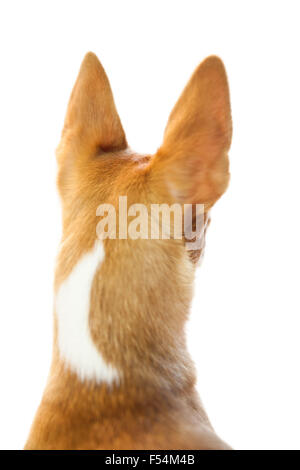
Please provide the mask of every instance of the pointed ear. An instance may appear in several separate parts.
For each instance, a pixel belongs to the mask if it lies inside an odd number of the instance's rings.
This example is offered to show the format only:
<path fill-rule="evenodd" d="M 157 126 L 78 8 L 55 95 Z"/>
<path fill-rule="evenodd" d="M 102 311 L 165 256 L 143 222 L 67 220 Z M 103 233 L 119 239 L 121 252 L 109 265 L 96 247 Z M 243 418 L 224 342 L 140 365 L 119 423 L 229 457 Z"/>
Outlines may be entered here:
<path fill-rule="evenodd" d="M 201 203 L 210 206 L 217 200 L 226 189 L 229 179 L 229 166 L 227 153 L 230 147 L 232 130 L 229 92 L 225 69 L 221 60 L 217 57 L 211 56 L 201 63 L 195 71 L 170 115 L 165 131 L 163 143 L 153 160 L 153 170 L 160 181 L 164 180 L 174 198 L 185 203 Z"/>
<path fill-rule="evenodd" d="M 105 72 L 101 64 L 95 54 L 88 52 L 81 65 L 80 71 L 71 95 L 69 102 L 62 136 L 62 140 L 58 150 L 59 154 L 61 148 L 65 149 L 66 146 L 71 145 L 72 149 L 84 154 L 89 154 L 94 153 L 100 150 L 105 151 L 111 151 L 127 148 L 126 138 L 115 105 L 109 82 Z"/>

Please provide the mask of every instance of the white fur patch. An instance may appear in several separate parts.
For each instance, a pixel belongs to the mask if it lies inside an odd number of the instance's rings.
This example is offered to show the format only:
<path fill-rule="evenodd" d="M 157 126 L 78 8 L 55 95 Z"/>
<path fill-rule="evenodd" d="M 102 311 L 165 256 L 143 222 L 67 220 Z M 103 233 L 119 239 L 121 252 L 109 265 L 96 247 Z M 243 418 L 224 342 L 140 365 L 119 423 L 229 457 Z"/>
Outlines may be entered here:
<path fill-rule="evenodd" d="M 117 371 L 111 366 L 106 364 L 91 337 L 89 326 L 90 298 L 93 279 L 99 265 L 103 260 L 105 255 L 102 242 L 98 240 L 92 250 L 83 256 L 77 263 L 68 277 L 59 287 L 56 297 L 56 312 L 58 320 L 58 345 L 61 356 L 69 367 L 78 375 L 81 380 L 94 380 L 111 384 L 113 381 L 117 381 L 119 376 Z"/>

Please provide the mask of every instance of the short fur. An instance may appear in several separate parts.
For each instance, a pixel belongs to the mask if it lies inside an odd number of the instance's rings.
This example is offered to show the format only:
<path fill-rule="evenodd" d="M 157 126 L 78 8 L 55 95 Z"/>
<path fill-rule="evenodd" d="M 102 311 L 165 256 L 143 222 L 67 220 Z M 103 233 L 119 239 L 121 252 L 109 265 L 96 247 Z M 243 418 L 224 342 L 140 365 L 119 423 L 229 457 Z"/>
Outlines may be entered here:
<path fill-rule="evenodd" d="M 47 385 L 26 444 L 25 449 L 225 449 L 229 448 L 215 433 L 208 419 L 195 389 L 195 369 L 187 351 L 184 327 L 190 308 L 196 263 L 201 251 L 191 254 L 186 250 L 184 240 L 106 239 L 104 243 L 105 257 L 94 277 L 91 290 L 89 321 L 90 334 L 95 346 L 107 364 L 120 372 L 120 381 L 111 384 L 94 380 L 83 380 L 67 364 L 59 352 L 57 315 L 54 311 L 54 336 L 53 359 Z M 208 211 L 226 189 L 229 180 L 228 155 L 231 139 L 231 117 L 228 85 L 224 66 L 219 58 L 211 56 L 198 66 L 170 115 L 162 145 L 154 156 L 136 154 L 129 149 L 105 71 L 93 53 L 88 53 L 84 59 L 70 99 L 60 145 L 57 150 L 58 172 L 58 186 L 63 206 L 63 236 L 56 269 L 55 294 L 82 257 L 94 248 L 98 220 L 96 209 L 100 203 L 110 203 L 118 206 L 118 197 L 126 194 L 129 203 L 143 203 L 148 207 L 153 203 L 201 203 L 205 205 L 205 219 L 208 220 Z"/>

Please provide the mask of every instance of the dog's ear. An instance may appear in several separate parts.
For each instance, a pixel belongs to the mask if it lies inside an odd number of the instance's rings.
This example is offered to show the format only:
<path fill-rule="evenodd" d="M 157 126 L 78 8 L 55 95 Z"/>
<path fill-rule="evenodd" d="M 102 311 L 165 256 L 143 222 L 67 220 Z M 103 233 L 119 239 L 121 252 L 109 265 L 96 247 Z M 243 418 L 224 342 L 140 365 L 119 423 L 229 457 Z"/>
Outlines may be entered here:
<path fill-rule="evenodd" d="M 100 151 L 111 151 L 123 149 L 127 147 L 126 138 L 115 105 L 109 82 L 105 72 L 96 55 L 90 52 L 86 54 L 81 66 L 80 71 L 71 95 L 68 106 L 61 142 L 57 151 L 58 157 L 62 150 L 70 146 L 73 152 L 83 155 L 90 155 Z"/>
<path fill-rule="evenodd" d="M 154 178 L 160 186 L 165 185 L 169 192 L 174 198 L 183 203 L 201 203 L 209 207 L 217 200 L 226 189 L 229 179 L 229 165 L 227 153 L 230 147 L 232 130 L 229 91 L 225 69 L 221 60 L 217 57 L 211 56 L 202 62 L 195 71 L 170 115 L 165 131 L 163 143 L 152 161 L 152 167 Z"/>

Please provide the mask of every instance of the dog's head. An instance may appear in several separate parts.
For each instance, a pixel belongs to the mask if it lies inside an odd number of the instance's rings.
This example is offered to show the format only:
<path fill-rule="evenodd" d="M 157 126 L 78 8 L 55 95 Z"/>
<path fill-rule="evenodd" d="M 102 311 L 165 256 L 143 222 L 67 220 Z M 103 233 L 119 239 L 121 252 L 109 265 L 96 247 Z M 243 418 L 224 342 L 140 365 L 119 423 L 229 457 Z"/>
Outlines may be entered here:
<path fill-rule="evenodd" d="M 142 204 L 149 210 L 151 204 L 203 204 L 205 214 L 225 190 L 229 181 L 228 158 L 227 154 L 231 140 L 231 117 L 228 86 L 224 67 L 220 59 L 214 56 L 208 58 L 198 66 L 169 117 L 162 145 L 154 156 L 138 155 L 129 149 L 121 122 L 117 112 L 108 79 L 103 68 L 94 53 L 88 53 L 84 59 L 70 99 L 61 140 L 57 150 L 57 158 L 59 167 L 58 185 L 63 205 L 63 215 L 64 235 L 70 237 L 72 233 L 88 245 L 95 237 L 99 216 L 104 214 L 104 209 L 97 212 L 98 205 L 111 203 L 116 209 L 117 238 L 119 231 L 119 197 L 127 196 L 127 208 L 133 204 Z M 137 214 L 137 208 L 131 212 Z"/>

